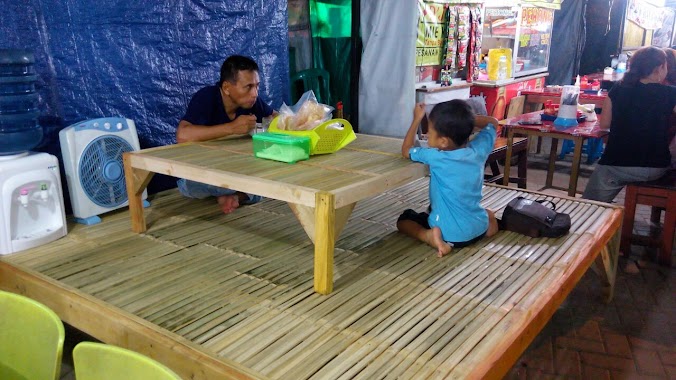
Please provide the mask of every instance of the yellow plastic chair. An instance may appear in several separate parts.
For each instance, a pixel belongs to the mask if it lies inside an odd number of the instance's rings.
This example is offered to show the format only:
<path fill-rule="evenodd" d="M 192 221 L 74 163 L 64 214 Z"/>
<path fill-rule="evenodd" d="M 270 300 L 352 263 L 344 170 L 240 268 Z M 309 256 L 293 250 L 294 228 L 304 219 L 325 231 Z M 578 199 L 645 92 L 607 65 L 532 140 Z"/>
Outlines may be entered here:
<path fill-rule="evenodd" d="M 305 91 L 313 90 L 314 93 L 319 103 L 328 104 L 330 105 L 330 79 L 328 71 L 318 68 L 312 68 L 299 71 L 291 75 L 290 82 L 291 101 L 295 104 Z"/>
<path fill-rule="evenodd" d="M 117 380 L 121 379 L 134 380 L 180 380 L 180 377 L 167 367 L 148 357 L 139 353 L 118 347 L 101 343 L 89 342 L 81 342 L 74 347 L 73 357 L 76 380 Z"/>
<path fill-rule="evenodd" d="M 65 334 L 63 323 L 54 311 L 42 304 L 25 296 L 7 292 L 0 291 L 0 379 L 7 380 L 56 380 L 60 374 L 61 361 Z"/>

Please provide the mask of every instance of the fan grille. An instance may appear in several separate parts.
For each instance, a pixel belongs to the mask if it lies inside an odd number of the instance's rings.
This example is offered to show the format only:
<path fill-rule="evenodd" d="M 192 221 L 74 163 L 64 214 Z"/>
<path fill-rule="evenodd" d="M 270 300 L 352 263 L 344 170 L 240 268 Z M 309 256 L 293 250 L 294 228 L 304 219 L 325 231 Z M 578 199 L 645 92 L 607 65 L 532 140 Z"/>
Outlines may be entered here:
<path fill-rule="evenodd" d="M 107 135 L 96 138 L 88 144 L 80 157 L 79 176 L 83 191 L 92 202 L 101 207 L 111 208 L 119 206 L 127 201 L 127 197 L 123 167 L 123 153 L 133 151 L 132 146 L 122 137 Z"/>

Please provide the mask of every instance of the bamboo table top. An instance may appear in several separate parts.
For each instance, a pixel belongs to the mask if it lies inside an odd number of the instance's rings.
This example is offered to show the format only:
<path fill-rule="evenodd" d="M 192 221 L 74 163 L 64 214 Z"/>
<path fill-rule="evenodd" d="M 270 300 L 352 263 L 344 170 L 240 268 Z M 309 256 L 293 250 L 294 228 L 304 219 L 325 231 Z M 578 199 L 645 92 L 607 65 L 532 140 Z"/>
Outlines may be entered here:
<path fill-rule="evenodd" d="M 401 156 L 401 139 L 359 134 L 356 140 L 336 153 L 311 156 L 309 160 L 290 164 L 253 157 L 251 138 L 213 140 L 206 142 L 181 144 L 142 150 L 131 154 L 133 167 L 149 171 L 211 184 L 297 204 L 314 207 L 316 192 L 329 192 L 335 195 L 336 209 L 425 176 L 428 172 L 424 165 L 405 159 Z"/>
<path fill-rule="evenodd" d="M 601 264 L 598 272 L 613 292 L 622 207 L 490 185 L 484 186 L 482 204 L 500 216 L 506 204 L 515 196 L 552 200 L 560 211 L 572 215 L 571 233 L 558 239 L 532 238 L 504 231 L 439 259 L 429 246 L 396 232 L 396 218 L 405 207 L 423 211 L 427 206 L 428 179 L 422 179 L 359 202 L 336 245 L 336 291 L 326 296 L 313 291 L 313 249 L 301 226 L 285 203 L 269 199 L 224 216 L 209 200 L 185 199 L 175 189 L 152 196 L 152 206 L 146 210 L 150 228 L 141 234 L 130 231 L 128 213 L 122 209 L 104 215 L 102 224 L 91 226 L 69 224 L 69 235 L 52 243 L 0 258 L 0 289 L 24 294 L 52 308 L 65 322 L 102 341 L 145 353 L 166 365 L 186 379 L 368 379 L 389 377 L 402 379 L 499 378 L 507 372 L 560 305 L 592 263 Z"/>

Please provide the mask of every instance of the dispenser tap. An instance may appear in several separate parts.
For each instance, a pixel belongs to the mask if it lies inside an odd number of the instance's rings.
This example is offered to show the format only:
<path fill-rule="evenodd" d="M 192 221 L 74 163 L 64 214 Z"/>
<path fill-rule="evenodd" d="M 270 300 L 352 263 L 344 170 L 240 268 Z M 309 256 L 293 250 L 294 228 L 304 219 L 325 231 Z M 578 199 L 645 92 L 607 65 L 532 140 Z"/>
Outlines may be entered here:
<path fill-rule="evenodd" d="M 43 184 L 45 183 L 41 184 L 40 197 L 42 201 L 46 201 L 48 198 L 49 197 L 48 188 L 47 184 Z"/>
<path fill-rule="evenodd" d="M 20 192 L 19 200 L 21 204 L 23 207 L 27 207 L 28 203 L 29 194 L 28 189 L 22 189 Z"/>

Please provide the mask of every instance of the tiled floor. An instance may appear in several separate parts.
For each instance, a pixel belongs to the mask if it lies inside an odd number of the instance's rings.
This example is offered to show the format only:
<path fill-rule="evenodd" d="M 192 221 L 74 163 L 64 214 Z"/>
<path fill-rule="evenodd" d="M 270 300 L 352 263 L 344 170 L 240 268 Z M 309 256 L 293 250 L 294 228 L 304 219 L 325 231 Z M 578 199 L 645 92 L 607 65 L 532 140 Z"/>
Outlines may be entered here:
<path fill-rule="evenodd" d="M 620 258 L 620 262 L 614 300 L 606 306 L 600 299 L 601 290 L 593 272 L 588 272 L 508 374 L 508 379 L 552 379 L 556 378 L 589 379 L 676 379 L 676 269 L 655 265 L 655 249 L 632 246 L 632 253 Z M 72 348 L 81 340 L 94 340 L 75 329 L 67 327 L 61 380 L 74 380 L 71 354 Z M 543 158 L 529 156 L 528 189 L 538 189 L 544 184 L 546 172 Z M 649 231 L 649 207 L 638 207 L 635 228 L 639 234 Z M 567 185 L 569 166 L 569 160 L 560 161 L 554 183 L 561 186 Z M 582 190 L 593 167 L 584 165 L 578 187 Z M 623 204 L 624 192 L 618 195 L 615 202 Z M 566 195 L 558 190 L 545 190 L 560 195 Z"/>

